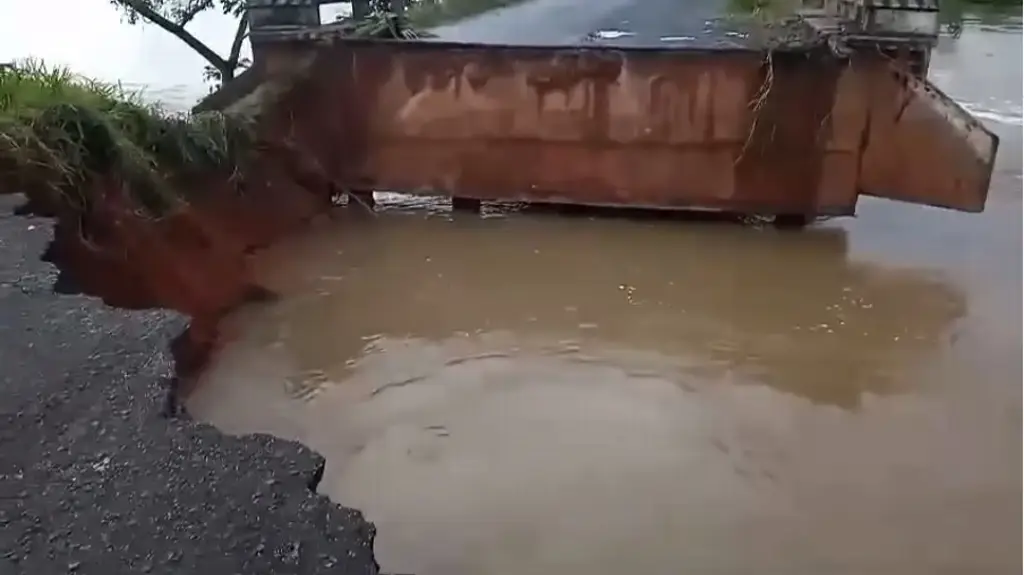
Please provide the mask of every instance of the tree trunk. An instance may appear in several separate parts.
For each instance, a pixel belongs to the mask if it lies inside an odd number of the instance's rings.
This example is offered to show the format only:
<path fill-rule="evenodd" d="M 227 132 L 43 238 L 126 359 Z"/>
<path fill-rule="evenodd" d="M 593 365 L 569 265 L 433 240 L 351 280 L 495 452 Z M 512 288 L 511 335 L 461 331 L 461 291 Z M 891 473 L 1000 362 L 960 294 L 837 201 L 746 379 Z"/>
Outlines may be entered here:
<path fill-rule="evenodd" d="M 240 19 L 231 47 L 227 61 L 227 69 L 222 71 L 222 84 L 234 78 L 235 73 L 238 68 L 241 49 L 245 39 L 249 24 L 248 14 L 243 14 Z"/>

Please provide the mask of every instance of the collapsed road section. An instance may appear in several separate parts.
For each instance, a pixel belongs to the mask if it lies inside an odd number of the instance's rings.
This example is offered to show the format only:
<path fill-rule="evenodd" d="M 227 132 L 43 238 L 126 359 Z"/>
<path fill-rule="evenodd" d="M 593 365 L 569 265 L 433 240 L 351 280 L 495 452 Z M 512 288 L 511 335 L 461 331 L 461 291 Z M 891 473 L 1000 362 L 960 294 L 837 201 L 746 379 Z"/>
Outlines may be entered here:
<path fill-rule="evenodd" d="M 372 550 L 374 527 L 357 511 L 340 507 L 315 492 L 325 460 L 301 445 L 266 436 L 229 437 L 182 414 L 176 402 L 179 385 L 216 345 L 219 315 L 252 297 L 267 296 L 251 283 L 246 254 L 297 228 L 330 206 L 331 187 L 312 157 L 284 141 L 273 111 L 292 108 L 289 85 L 279 85 L 278 98 L 264 93 L 264 113 L 231 116 L 215 113 L 187 118 L 168 116 L 113 87 L 79 80 L 61 71 L 22 66 L 0 72 L 3 129 L 0 140 L 0 323 L 3 394 L 0 415 L 0 573 L 378 573 Z"/>
<path fill-rule="evenodd" d="M 0 198 L 0 365 L 4 365 L 0 415 L 0 574 L 230 573 L 321 573 L 366 575 L 378 572 L 372 553 L 374 530 L 358 511 L 342 508 L 315 492 L 325 460 L 301 444 L 265 436 L 228 437 L 210 426 L 167 411 L 176 376 L 171 344 L 187 326 L 187 317 L 167 310 L 134 311 L 112 308 L 96 297 L 53 292 L 55 282 L 66 292 L 74 289 L 62 272 L 40 258 L 51 239 L 52 224 L 48 219 L 13 216 L 10 211 L 22 199 L 11 196 Z"/>

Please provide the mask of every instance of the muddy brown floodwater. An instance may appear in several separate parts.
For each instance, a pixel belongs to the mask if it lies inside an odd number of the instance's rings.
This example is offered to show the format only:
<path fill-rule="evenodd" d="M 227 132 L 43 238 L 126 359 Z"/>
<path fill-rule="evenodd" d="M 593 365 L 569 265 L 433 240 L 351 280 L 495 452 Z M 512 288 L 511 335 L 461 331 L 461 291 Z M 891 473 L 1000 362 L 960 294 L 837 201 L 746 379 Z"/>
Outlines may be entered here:
<path fill-rule="evenodd" d="M 976 216 L 864 199 L 857 218 L 830 222 L 799 233 L 695 222 L 571 217 L 498 210 L 489 217 L 451 215 L 436 201 L 383 197 L 379 218 L 344 215 L 259 256 L 262 276 L 283 298 L 243 310 L 225 322 L 236 338 L 219 356 L 188 403 L 192 412 L 230 432 L 267 432 L 305 442 L 329 459 L 322 490 L 339 502 L 362 509 L 378 526 L 377 554 L 384 570 L 422 575 L 624 574 L 851 574 L 1018 573 L 1020 568 L 1021 334 L 1020 26 L 968 26 L 960 40 L 940 46 L 932 72 L 943 87 L 985 118 L 1004 138 L 987 212 Z"/>

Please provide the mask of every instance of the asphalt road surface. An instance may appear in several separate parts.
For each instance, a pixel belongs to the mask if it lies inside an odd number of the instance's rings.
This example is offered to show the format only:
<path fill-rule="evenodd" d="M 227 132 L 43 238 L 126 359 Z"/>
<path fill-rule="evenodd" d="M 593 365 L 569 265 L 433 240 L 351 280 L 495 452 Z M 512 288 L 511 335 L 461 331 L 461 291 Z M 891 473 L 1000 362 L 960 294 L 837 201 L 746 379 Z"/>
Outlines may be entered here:
<path fill-rule="evenodd" d="M 721 22 L 728 4 L 723 0 L 592 0 L 585 2 L 578 0 L 534 0 L 525 3 L 485 13 L 449 26 L 444 26 L 431 30 L 444 40 L 477 43 L 544 45 L 571 45 L 583 43 L 622 46 L 671 47 L 689 46 L 696 47 L 734 46 L 743 43 L 740 35 Z"/>

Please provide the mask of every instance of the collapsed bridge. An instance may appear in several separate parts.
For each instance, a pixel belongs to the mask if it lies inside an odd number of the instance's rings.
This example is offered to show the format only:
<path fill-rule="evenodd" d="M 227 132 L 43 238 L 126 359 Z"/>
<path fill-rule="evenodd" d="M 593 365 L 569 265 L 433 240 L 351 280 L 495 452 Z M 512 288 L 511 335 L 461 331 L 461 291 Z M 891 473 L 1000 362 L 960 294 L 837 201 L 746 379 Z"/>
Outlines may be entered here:
<path fill-rule="evenodd" d="M 861 194 L 972 212 L 984 210 L 998 139 L 925 78 L 931 48 L 938 35 L 937 4 L 914 2 L 885 5 L 873 0 L 829 0 L 789 21 L 786 41 L 755 32 L 746 43 L 717 47 L 519 46 L 453 43 L 435 40 L 355 39 L 342 24 L 320 25 L 316 0 L 250 0 L 255 84 L 289 75 L 305 106 L 288 111 L 292 123 L 277 130 L 314 156 L 341 188 L 358 193 L 379 190 L 451 196 L 465 201 L 498 200 L 623 207 L 709 209 L 782 217 L 802 222 L 819 215 L 851 215 Z"/>

